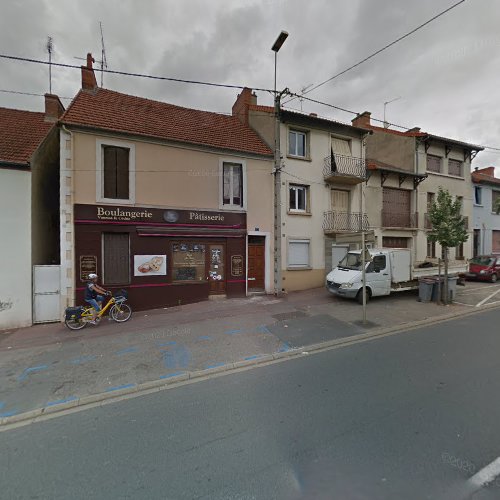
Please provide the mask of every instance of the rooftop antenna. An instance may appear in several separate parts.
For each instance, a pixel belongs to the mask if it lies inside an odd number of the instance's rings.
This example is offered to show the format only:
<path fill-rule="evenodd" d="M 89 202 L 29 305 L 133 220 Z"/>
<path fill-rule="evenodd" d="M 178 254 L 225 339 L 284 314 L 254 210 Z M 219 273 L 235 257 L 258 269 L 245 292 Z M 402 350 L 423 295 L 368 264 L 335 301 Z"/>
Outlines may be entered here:
<path fill-rule="evenodd" d="M 300 102 L 300 107 L 302 112 L 302 110 L 303 96 L 308 89 L 313 86 L 313 83 L 310 84 L 302 88 L 301 89 L 301 94 L 299 98 Z"/>
<path fill-rule="evenodd" d="M 47 51 L 49 55 L 49 93 L 52 94 L 51 85 L 51 64 L 53 48 L 53 41 L 52 37 L 48 36 L 46 46 Z"/>
<path fill-rule="evenodd" d="M 101 67 L 101 87 L 103 87 L 103 76 L 104 70 L 108 68 L 105 49 L 104 38 L 103 33 L 102 22 L 99 22 L 100 27 L 101 39 L 101 59 L 100 63 Z"/>
<path fill-rule="evenodd" d="M 400 96 L 391 100 L 384 102 L 384 113 L 383 124 L 384 128 L 389 128 L 389 124 L 386 120 L 386 108 L 387 104 L 389 104 L 398 100 L 401 99 L 401 96 Z"/>

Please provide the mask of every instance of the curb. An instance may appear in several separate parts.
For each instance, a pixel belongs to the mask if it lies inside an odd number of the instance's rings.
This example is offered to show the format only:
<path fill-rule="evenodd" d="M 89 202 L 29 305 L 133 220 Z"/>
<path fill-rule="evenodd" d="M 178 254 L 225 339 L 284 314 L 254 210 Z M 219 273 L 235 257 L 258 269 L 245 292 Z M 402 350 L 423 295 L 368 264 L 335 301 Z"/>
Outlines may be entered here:
<path fill-rule="evenodd" d="M 390 327 L 381 328 L 334 340 L 322 342 L 271 354 L 265 354 L 234 362 L 223 363 L 207 367 L 201 370 L 168 374 L 159 379 L 138 384 L 129 384 L 115 388 L 111 388 L 104 392 L 72 399 L 68 401 L 54 404 L 49 404 L 44 407 L 6 417 L 0 418 L 0 432 L 10 425 L 20 426 L 41 421 L 46 417 L 51 418 L 65 412 L 83 410 L 87 406 L 94 407 L 98 403 L 115 402 L 133 394 L 142 395 L 159 391 L 187 383 L 199 381 L 215 376 L 225 375 L 232 372 L 283 361 L 307 354 L 318 353 L 327 350 L 344 347 L 354 344 L 400 333 L 406 333 L 425 326 L 429 326 L 456 319 L 475 315 L 485 311 L 500 309 L 500 304 L 484 305 L 474 310 L 465 310 L 459 314 L 453 313 L 433 318 L 429 318 L 408 324 L 402 324 Z"/>

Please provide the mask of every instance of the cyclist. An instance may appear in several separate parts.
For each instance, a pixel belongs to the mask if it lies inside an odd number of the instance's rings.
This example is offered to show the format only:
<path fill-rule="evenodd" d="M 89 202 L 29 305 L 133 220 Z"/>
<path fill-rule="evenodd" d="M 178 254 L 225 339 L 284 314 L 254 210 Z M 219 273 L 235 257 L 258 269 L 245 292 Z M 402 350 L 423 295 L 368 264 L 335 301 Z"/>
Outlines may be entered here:
<path fill-rule="evenodd" d="M 93 315 L 91 323 L 96 325 L 97 315 L 102 308 L 102 304 L 104 299 L 104 295 L 108 295 L 112 294 L 97 284 L 98 277 L 97 274 L 92 273 L 88 275 L 88 282 L 85 289 L 85 301 L 90 304 L 93 308 Z"/>

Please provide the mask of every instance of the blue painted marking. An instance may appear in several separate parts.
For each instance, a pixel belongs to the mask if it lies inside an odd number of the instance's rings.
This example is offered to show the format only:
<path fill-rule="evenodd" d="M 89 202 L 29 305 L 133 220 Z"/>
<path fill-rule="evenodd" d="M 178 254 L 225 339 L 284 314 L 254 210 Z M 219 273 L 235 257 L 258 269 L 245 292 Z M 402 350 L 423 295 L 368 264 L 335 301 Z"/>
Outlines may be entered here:
<path fill-rule="evenodd" d="M 280 348 L 279 347 L 278 352 L 286 352 L 290 350 L 291 349 L 288 343 L 284 342 Z"/>
<path fill-rule="evenodd" d="M 253 355 L 251 356 L 245 357 L 244 360 L 250 360 L 255 359 L 260 357 L 260 355 Z"/>
<path fill-rule="evenodd" d="M 159 347 L 163 347 L 167 346 L 176 345 L 176 341 L 168 341 L 170 342 L 161 343 L 157 343 L 158 348 Z"/>
<path fill-rule="evenodd" d="M 211 337 L 209 336 L 200 336 L 199 339 L 202 340 L 211 340 Z"/>
<path fill-rule="evenodd" d="M 5 406 L 5 402 L 0 402 L 0 410 Z"/>
<path fill-rule="evenodd" d="M 107 392 L 115 391 L 127 388 L 129 388 L 133 387 L 137 384 L 133 383 L 129 383 L 131 384 L 126 384 L 118 386 L 108 388 L 106 391 Z"/>
<path fill-rule="evenodd" d="M 22 374 L 18 377 L 18 381 L 23 381 L 27 379 L 29 374 L 34 372 L 43 370 L 48 369 L 48 365 L 38 365 L 40 366 L 30 367 L 25 369 Z"/>
<path fill-rule="evenodd" d="M 185 373 L 183 372 L 176 372 L 172 373 L 160 376 L 160 379 L 164 379 L 171 378 L 177 376 L 182 375 Z"/>
<path fill-rule="evenodd" d="M 140 349 L 137 347 L 129 347 L 116 352 L 115 351 L 115 355 L 123 355 L 129 353 L 137 352 Z"/>
<path fill-rule="evenodd" d="M 222 362 L 223 363 L 218 363 L 213 365 L 209 365 L 204 369 L 210 369 L 218 367 L 223 366 L 226 364 Z"/>
<path fill-rule="evenodd" d="M 169 369 L 180 368 L 186 368 L 191 360 L 192 355 L 189 349 L 182 345 L 175 345 L 170 349 L 163 351 L 163 358 L 164 366 Z"/>
<path fill-rule="evenodd" d="M 95 355 L 89 355 L 85 356 L 82 356 L 78 358 L 76 358 L 70 361 L 71 364 L 77 365 L 82 364 L 86 362 L 92 361 L 97 358 L 96 357 Z"/>
<path fill-rule="evenodd" d="M 271 333 L 269 329 L 268 329 L 266 325 L 261 325 L 257 327 L 257 331 L 260 333 L 270 334 Z"/>
<path fill-rule="evenodd" d="M 74 396 L 71 396 L 71 397 L 64 399 L 48 402 L 46 405 L 47 407 L 61 404 L 76 400 L 78 398 Z"/>
<path fill-rule="evenodd" d="M 13 410 L 11 411 L 0 413 L 0 418 L 9 417 L 17 414 L 19 412 L 15 410 Z"/>
<path fill-rule="evenodd" d="M 242 332 L 242 330 L 238 329 L 232 329 L 234 330 L 230 330 L 223 332 L 228 335 L 232 335 L 237 334 Z"/>

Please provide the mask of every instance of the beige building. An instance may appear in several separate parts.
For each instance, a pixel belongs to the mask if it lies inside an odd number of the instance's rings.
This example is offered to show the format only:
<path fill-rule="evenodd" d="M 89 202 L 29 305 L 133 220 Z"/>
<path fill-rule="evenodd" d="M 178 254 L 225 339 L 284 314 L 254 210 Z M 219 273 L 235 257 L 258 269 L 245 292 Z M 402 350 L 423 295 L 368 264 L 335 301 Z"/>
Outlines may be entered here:
<path fill-rule="evenodd" d="M 366 214 L 361 214 L 360 201 L 361 185 L 366 177 L 364 139 L 371 132 L 365 129 L 307 114 L 282 110 L 280 117 L 280 147 L 282 160 L 281 181 L 281 242 L 282 290 L 286 292 L 324 286 L 326 275 L 350 249 L 358 247 L 361 239 L 360 228 L 369 229 Z M 274 108 L 258 105 L 256 95 L 249 89 L 244 89 L 233 106 L 233 114 L 257 131 L 270 147 L 274 149 Z M 373 241 L 373 234 L 368 232 L 367 239 Z"/>
<path fill-rule="evenodd" d="M 375 234 L 374 244 L 378 247 L 410 248 L 413 252 L 415 263 L 438 260 L 442 252 L 439 244 L 430 242 L 426 236 L 431 226 L 427 216 L 429 206 L 433 203 L 440 187 L 447 190 L 462 201 L 463 212 L 469 233 L 469 240 L 459 247 L 450 250 L 450 259 L 464 260 L 471 257 L 473 253 L 472 221 L 473 195 L 471 176 L 471 161 L 482 148 L 475 145 L 426 133 L 417 128 L 403 132 L 371 125 L 370 113 L 366 112 L 352 120 L 353 125 L 369 129 L 373 132 L 366 140 L 366 153 L 369 173 L 365 191 L 366 203 L 370 225 Z"/>
<path fill-rule="evenodd" d="M 176 305 L 206 299 L 214 295 L 233 297 L 255 292 L 273 293 L 272 261 L 273 191 L 271 179 L 272 151 L 252 129 L 231 116 L 185 108 L 116 92 L 97 87 L 90 59 L 82 69 L 82 88 L 61 119 L 61 250 L 63 306 L 81 303 L 87 275 L 95 271 L 106 288 L 127 290 L 133 308 L 150 308 Z"/>

